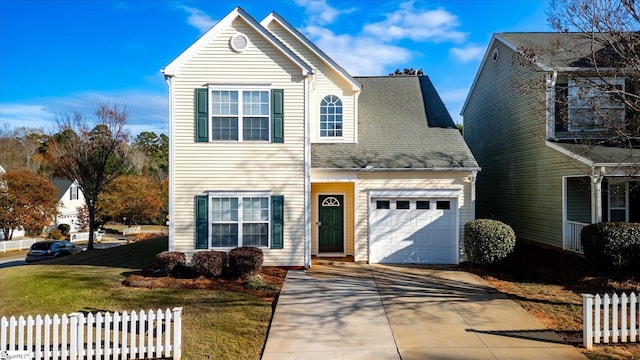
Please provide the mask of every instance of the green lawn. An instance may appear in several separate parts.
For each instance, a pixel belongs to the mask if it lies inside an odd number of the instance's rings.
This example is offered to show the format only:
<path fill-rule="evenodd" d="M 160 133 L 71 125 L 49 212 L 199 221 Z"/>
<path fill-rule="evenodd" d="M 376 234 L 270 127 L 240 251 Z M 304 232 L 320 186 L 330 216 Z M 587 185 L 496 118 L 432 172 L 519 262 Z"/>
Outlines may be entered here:
<path fill-rule="evenodd" d="M 167 237 L 139 242 L 106 250 L 97 250 L 38 264 L 0 269 L 0 316 L 66 313 L 81 311 L 117 311 L 183 307 L 183 359 L 259 359 L 266 335 L 271 315 L 271 306 L 257 297 L 239 293 L 205 290 L 141 289 L 124 287 L 121 283 L 127 273 L 153 264 L 155 254 L 166 248 Z"/>

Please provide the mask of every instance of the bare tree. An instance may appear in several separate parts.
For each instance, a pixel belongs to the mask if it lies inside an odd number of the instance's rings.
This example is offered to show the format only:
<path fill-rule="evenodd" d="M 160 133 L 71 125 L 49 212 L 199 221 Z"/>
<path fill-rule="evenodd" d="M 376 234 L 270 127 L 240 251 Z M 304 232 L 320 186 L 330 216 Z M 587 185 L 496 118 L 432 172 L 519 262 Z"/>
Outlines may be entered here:
<path fill-rule="evenodd" d="M 555 30 L 564 33 L 569 33 L 583 45 L 571 49 L 563 48 L 565 52 L 576 52 L 574 62 L 570 65 L 581 70 L 567 73 L 569 80 L 578 90 L 577 96 L 573 97 L 578 104 L 568 104 L 574 108 L 583 108 L 585 117 L 605 131 L 608 145 L 632 148 L 638 148 L 640 139 L 640 3 L 633 0 L 550 0 L 549 21 Z M 609 102 L 591 101 L 594 92 L 609 98 Z M 530 56 L 535 57 L 535 49 Z"/>
<path fill-rule="evenodd" d="M 82 114 L 75 113 L 61 119 L 58 124 L 59 131 L 52 139 L 51 150 L 56 160 L 57 173 L 67 178 L 77 180 L 86 200 L 89 220 L 89 241 L 86 249 L 92 250 L 94 240 L 96 204 L 100 194 L 115 178 L 131 169 L 128 141 L 128 134 L 125 128 L 127 117 L 126 108 L 105 103 L 99 103 L 95 111 L 95 121 L 90 123 Z"/>

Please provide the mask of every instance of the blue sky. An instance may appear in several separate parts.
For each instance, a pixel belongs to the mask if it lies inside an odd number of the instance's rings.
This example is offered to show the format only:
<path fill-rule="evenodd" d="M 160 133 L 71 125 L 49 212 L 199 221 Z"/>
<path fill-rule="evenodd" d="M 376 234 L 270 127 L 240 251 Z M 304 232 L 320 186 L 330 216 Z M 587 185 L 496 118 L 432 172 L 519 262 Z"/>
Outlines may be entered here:
<path fill-rule="evenodd" d="M 272 11 L 278 12 L 353 75 L 386 75 L 398 68 L 420 68 L 429 75 L 455 121 L 461 123 L 460 110 L 493 32 L 534 31 L 551 31 L 546 19 L 547 0 L 399 0 L 394 1 L 360 0 L 261 0 L 257 1 L 195 0 L 0 0 L 0 130 L 26 126 L 53 132 L 58 118 L 74 111 L 90 116 L 97 103 L 105 101 L 127 106 L 129 117 L 128 126 L 133 136 L 144 130 L 168 134 L 167 88 L 160 70 L 237 5 L 259 21 Z"/>

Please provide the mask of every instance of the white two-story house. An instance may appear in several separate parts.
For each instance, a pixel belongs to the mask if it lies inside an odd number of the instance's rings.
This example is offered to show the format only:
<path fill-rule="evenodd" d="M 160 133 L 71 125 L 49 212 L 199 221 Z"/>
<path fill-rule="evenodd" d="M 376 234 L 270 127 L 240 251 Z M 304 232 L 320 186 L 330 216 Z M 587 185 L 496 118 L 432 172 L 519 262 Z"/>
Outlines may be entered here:
<path fill-rule="evenodd" d="M 354 77 L 275 12 L 259 22 L 240 8 L 235 8 L 162 70 L 169 88 L 170 146 L 169 249 L 191 255 L 196 251 L 210 249 L 227 250 L 240 246 L 256 246 L 264 249 L 265 265 L 310 266 L 312 256 L 351 256 L 355 261 L 405 263 L 456 263 L 460 261 L 460 240 L 464 223 L 473 218 L 474 182 L 479 168 L 427 76 L 389 77 Z"/>

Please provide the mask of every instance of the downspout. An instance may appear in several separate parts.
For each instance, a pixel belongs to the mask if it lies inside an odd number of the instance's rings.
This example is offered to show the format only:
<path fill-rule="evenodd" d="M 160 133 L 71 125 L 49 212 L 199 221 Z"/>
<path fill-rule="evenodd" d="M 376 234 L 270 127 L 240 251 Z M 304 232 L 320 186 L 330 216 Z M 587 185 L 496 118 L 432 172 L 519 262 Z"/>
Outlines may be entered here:
<path fill-rule="evenodd" d="M 546 139 L 552 139 L 555 135 L 555 89 L 557 77 L 557 71 L 554 70 L 552 73 L 546 73 L 546 94 L 545 102 L 546 110 Z"/>
<path fill-rule="evenodd" d="M 305 231 L 304 242 L 304 268 L 311 268 L 311 189 L 310 185 L 311 173 L 311 152 L 310 129 L 310 89 L 315 76 L 311 74 L 312 75 L 307 75 L 305 83 L 305 99 L 304 122 L 304 205 L 304 227 Z"/>
<path fill-rule="evenodd" d="M 598 172 L 595 167 L 591 174 L 592 186 L 591 185 L 592 193 L 591 198 L 592 218 L 592 223 L 598 223 L 602 222 L 602 182 L 604 178 L 605 172 L 605 167 L 600 167 Z"/>
<path fill-rule="evenodd" d="M 476 208 L 476 182 L 478 171 L 474 170 L 471 175 L 471 185 L 470 183 L 471 189 L 471 220 L 475 220 Z"/>
<path fill-rule="evenodd" d="M 169 217 L 167 222 L 169 226 L 168 239 L 168 251 L 175 251 L 175 208 L 174 199 L 175 191 L 174 187 L 175 181 L 175 170 L 173 164 L 173 160 L 175 157 L 175 141 L 174 100 L 173 77 L 171 76 L 165 75 L 165 81 L 168 85 L 169 99 L 169 141 L 170 139 L 169 148 L 169 158 L 168 165 L 169 169 L 168 204 L 168 211 Z"/>

